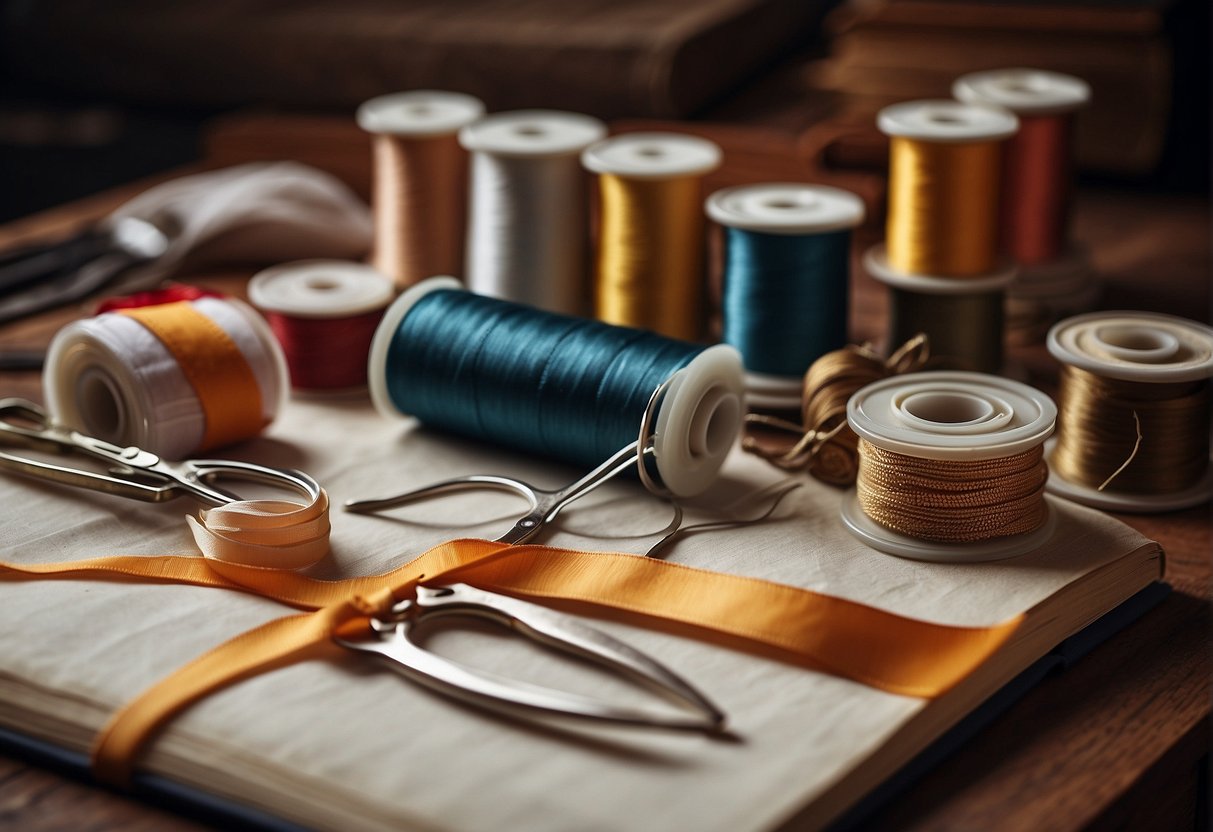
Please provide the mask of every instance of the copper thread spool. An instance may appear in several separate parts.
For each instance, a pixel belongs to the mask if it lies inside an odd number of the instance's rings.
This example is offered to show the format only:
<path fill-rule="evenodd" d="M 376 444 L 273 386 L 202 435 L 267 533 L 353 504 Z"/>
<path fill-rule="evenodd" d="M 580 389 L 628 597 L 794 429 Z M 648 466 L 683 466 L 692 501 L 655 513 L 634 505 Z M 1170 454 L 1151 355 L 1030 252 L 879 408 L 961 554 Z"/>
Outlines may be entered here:
<path fill-rule="evenodd" d="M 702 209 L 702 176 L 720 165 L 721 149 L 709 140 L 675 133 L 635 133 L 611 138 L 590 146 L 582 155 L 582 164 L 598 175 L 601 209 L 595 289 L 595 315 L 607 323 L 649 329 L 674 338 L 696 340 L 702 335 L 704 316 L 705 221 Z"/>
<path fill-rule="evenodd" d="M 406 287 L 435 274 L 463 274 L 468 158 L 457 139 L 458 130 L 482 117 L 484 105 L 471 96 L 450 92 L 420 90 L 383 96 L 366 101 L 357 112 L 358 125 L 373 135 L 374 172 L 373 195 L 375 222 L 374 265 L 383 273 L 391 277 L 398 287 Z"/>
<path fill-rule="evenodd" d="M 1025 267 L 1056 261 L 1066 254 L 1069 244 L 1073 172 L 1073 124 L 1075 113 L 1090 100 L 1090 88 L 1085 82 L 1072 76 L 1032 69 L 1004 69 L 969 74 L 957 79 L 952 90 L 957 99 L 970 104 L 1000 106 L 1015 113 L 1021 122 L 1019 132 L 1006 143 L 1001 212 L 1001 238 L 1004 251 Z"/>

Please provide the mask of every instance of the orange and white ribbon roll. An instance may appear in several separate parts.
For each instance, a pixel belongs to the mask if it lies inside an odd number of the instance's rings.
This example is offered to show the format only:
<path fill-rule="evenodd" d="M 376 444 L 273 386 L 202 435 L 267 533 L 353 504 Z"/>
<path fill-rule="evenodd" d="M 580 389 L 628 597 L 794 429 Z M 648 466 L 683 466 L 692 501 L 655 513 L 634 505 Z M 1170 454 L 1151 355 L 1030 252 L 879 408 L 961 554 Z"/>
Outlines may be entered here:
<path fill-rule="evenodd" d="M 116 311 L 67 325 L 52 340 L 43 376 L 48 407 L 55 422 L 119 445 L 135 445 L 173 460 L 256 436 L 279 413 L 289 388 L 285 359 L 267 324 L 253 309 L 235 299 L 204 298 Z"/>

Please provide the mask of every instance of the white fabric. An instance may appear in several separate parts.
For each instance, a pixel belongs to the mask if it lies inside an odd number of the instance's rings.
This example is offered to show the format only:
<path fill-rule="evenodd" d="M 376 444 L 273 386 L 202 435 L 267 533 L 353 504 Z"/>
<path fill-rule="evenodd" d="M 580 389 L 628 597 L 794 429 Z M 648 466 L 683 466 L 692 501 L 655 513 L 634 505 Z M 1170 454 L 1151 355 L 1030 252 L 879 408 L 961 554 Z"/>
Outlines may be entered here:
<path fill-rule="evenodd" d="M 822 825 L 846 802 L 842 787 L 868 789 L 898 764 L 894 747 L 916 747 L 955 719 L 941 706 L 704 643 L 609 622 L 594 622 L 684 674 L 727 712 L 736 740 L 547 720 L 530 723 L 494 716 L 417 687 L 373 660 L 331 646 L 308 661 L 242 683 L 191 708 L 158 739 L 144 763 L 150 769 L 316 827 L 332 829 L 547 830 L 768 829 L 808 806 L 804 827 Z M 253 626 L 291 611 L 270 601 L 220 590 L 74 581 L 0 582 L 0 723 L 81 750 L 117 706 L 192 657 Z M 900 560 L 867 549 L 843 530 L 837 517 L 842 493 L 807 479 L 766 524 L 688 536 L 666 555 L 675 562 L 783 581 L 929 620 L 987 626 L 1029 609 L 1082 578 L 1107 574 L 1148 542 L 1110 516 L 1063 504 L 1056 538 L 1045 551 L 1004 562 L 955 566 Z M 351 498 L 385 496 L 435 479 L 475 472 L 501 472 L 553 488 L 579 473 L 380 417 L 365 401 L 293 401 L 266 434 L 228 451 L 259 462 L 304 468 L 328 489 L 336 506 Z M 0 487 L 7 560 L 50 561 L 118 553 L 192 553 L 182 504 L 147 505 L 2 475 Z M 332 554 L 311 573 L 330 578 L 383 571 L 452 536 L 498 536 L 524 506 L 509 496 L 483 493 L 457 496 L 376 516 L 333 511 Z M 669 508 L 628 482 L 612 483 L 561 514 L 560 530 L 543 541 L 582 548 L 643 552 L 669 520 Z M 598 695 L 639 695 L 616 679 L 586 672 L 487 631 L 438 633 L 430 644 L 487 669 Z M 701 502 L 708 508 L 726 505 L 783 476 L 739 452 L 727 462 L 722 480 Z M 964 687 L 959 693 L 979 698 L 1003 683 L 1014 667 Z M 1063 603 L 1059 615 L 1095 608 L 1082 594 Z M 1158 571 L 1156 551 L 1144 579 Z M 1025 667 L 1040 651 L 1016 659 Z"/>
<path fill-rule="evenodd" d="M 179 178 L 154 186 L 118 208 L 110 218 L 134 217 L 154 223 L 169 235 L 169 246 L 164 255 L 124 277 L 117 286 L 124 292 L 150 286 L 186 266 L 229 262 L 271 264 L 297 259 L 316 258 L 359 259 L 368 253 L 373 235 L 370 208 L 343 183 L 323 171 L 294 162 L 256 162 Z"/>

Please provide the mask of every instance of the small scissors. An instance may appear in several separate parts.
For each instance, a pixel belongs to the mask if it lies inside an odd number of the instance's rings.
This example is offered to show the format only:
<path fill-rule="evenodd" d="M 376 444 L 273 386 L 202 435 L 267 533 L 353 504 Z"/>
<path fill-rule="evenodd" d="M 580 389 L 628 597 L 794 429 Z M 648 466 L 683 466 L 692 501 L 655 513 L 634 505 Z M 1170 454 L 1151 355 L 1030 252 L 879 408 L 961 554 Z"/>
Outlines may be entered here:
<path fill-rule="evenodd" d="M 513 527 L 495 541 L 512 545 L 522 544 L 532 539 L 554 520 L 562 509 L 628 468 L 643 462 L 643 453 L 638 450 L 640 444 L 639 440 L 624 447 L 586 475 L 566 487 L 555 490 L 540 489 L 522 480 L 495 475 L 479 474 L 460 477 L 442 481 L 392 497 L 346 501 L 345 510 L 356 512 L 372 512 L 459 491 L 488 489 L 506 491 L 522 495 L 530 504 L 530 510 L 515 522 Z"/>
<path fill-rule="evenodd" d="M 457 583 L 443 586 L 417 586 L 415 598 L 396 603 L 387 614 L 372 619 L 367 639 L 334 638 L 338 644 L 351 649 L 377 654 L 392 661 L 392 667 L 418 683 L 469 702 L 511 712 L 519 708 L 633 725 L 654 726 L 681 730 L 718 731 L 724 727 L 725 715 L 681 678 L 656 661 L 612 637 L 570 617 L 518 599 Z M 442 658 L 412 641 L 412 628 L 425 620 L 445 616 L 470 616 L 492 620 L 536 642 L 591 661 L 647 685 L 686 711 L 680 715 L 659 708 L 621 705 L 502 677 Z"/>
<path fill-rule="evenodd" d="M 58 465 L 0 452 L 0 467 L 54 482 L 149 502 L 164 502 L 184 495 L 213 506 L 226 505 L 242 498 L 212 484 L 211 480 L 221 477 L 267 483 L 305 495 L 313 502 L 319 499 L 321 491 L 317 481 L 302 472 L 231 460 L 201 459 L 170 463 L 151 452 L 132 446 L 123 447 L 68 429 L 51 424 L 45 411 L 34 403 L 23 399 L 0 399 L 0 445 L 14 445 L 61 455 L 80 455 L 109 464 L 108 472 L 102 473 Z M 9 420 L 28 423 L 28 427 Z"/>

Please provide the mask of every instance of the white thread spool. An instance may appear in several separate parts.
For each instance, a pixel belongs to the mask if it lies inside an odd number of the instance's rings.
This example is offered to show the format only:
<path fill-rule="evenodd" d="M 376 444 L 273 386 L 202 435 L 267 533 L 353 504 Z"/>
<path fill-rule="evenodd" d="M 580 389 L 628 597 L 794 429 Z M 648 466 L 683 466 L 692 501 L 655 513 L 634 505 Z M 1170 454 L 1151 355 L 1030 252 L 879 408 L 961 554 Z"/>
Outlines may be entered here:
<path fill-rule="evenodd" d="M 50 416 L 56 423 L 122 446 L 135 445 L 169 459 L 182 459 L 200 448 L 206 429 L 201 403 L 175 358 L 158 338 L 134 318 L 114 312 L 70 323 L 56 334 L 48 351 L 43 381 Z M 214 321 L 233 341 L 250 368 L 260 391 L 264 423 L 271 422 L 284 405 L 288 391 L 288 373 L 283 353 L 265 321 L 252 308 L 237 300 L 205 297 L 188 302 L 200 313 Z"/>
<path fill-rule="evenodd" d="M 248 286 L 249 301 L 266 315 L 286 357 L 293 388 L 305 392 L 336 392 L 362 390 L 366 385 L 365 367 L 371 338 L 382 312 L 395 296 L 392 280 L 369 265 L 347 261 L 313 260 L 285 264 L 262 271 L 253 277 Z M 318 328 L 308 322 L 332 322 Z"/>
<path fill-rule="evenodd" d="M 725 345 L 717 345 L 706 349 L 675 374 L 662 402 L 657 421 L 654 456 L 662 484 L 678 497 L 691 497 L 709 488 L 736 440 L 745 410 L 741 359 L 736 350 Z M 387 386 L 388 352 L 393 338 L 414 305 L 432 291 L 464 288 L 453 277 L 437 277 L 423 282 L 403 293 L 387 311 L 375 335 L 368 364 L 368 378 L 372 401 L 380 412 L 391 419 L 406 416 L 393 403 Z M 639 431 L 641 413 L 636 416 Z"/>
<path fill-rule="evenodd" d="M 1146 312 L 1119 311 L 1082 314 L 1059 322 L 1048 333 L 1047 344 L 1050 354 L 1060 362 L 1102 377 L 1146 384 L 1165 384 L 1202 381 L 1213 377 L 1213 327 L 1175 316 Z M 1213 462 L 1212 458 L 1202 480 L 1177 492 L 1154 494 L 1117 492 L 1115 479 L 1102 491 L 1052 475 L 1047 486 L 1050 493 L 1104 510 L 1152 513 L 1176 510 L 1201 504 L 1213 497 Z M 1051 454 L 1055 441 L 1046 449 Z"/>
<path fill-rule="evenodd" d="M 471 197 L 466 269 L 467 285 L 474 292 L 569 314 L 584 313 L 587 297 L 588 245 L 587 184 L 577 160 L 582 150 L 606 134 L 606 125 L 593 117 L 557 111 L 531 110 L 494 114 L 460 131 L 459 141 L 471 154 Z"/>
<path fill-rule="evenodd" d="M 1016 114 L 1021 120 L 1037 118 L 1066 118 L 1088 104 L 1092 90 L 1084 80 L 1065 74 L 1029 68 L 1008 68 L 971 73 L 962 76 L 953 83 L 953 96 L 968 104 L 998 106 Z M 1008 288 L 1007 305 L 1012 324 L 1028 328 L 1040 317 L 1051 318 L 1092 308 L 1100 293 L 1099 281 L 1093 272 L 1087 247 L 1071 242 L 1062 256 L 1047 262 L 1021 263 L 1016 280 Z M 1069 207 L 1067 199 L 1060 222 L 1068 226 Z M 1013 166 L 1008 172 L 1012 179 L 1017 175 Z M 1012 152 L 1017 140 L 1011 139 Z M 1013 180 L 1006 187 L 1015 187 Z"/>
<path fill-rule="evenodd" d="M 462 270 L 466 208 L 467 163 L 454 138 L 460 129 L 483 117 L 484 103 L 471 96 L 447 91 L 417 90 L 379 96 L 360 105 L 356 118 L 360 127 L 372 135 L 375 169 L 373 201 L 375 221 L 375 266 L 399 285 L 406 286 L 433 275 Z"/>
<path fill-rule="evenodd" d="M 1047 395 L 1025 384 L 986 374 L 959 372 L 913 373 L 887 379 L 865 386 L 850 399 L 847 410 L 848 424 L 861 438 L 882 449 L 903 455 L 943 461 L 996 459 L 1023 453 L 1041 445 L 1054 429 L 1058 409 Z M 913 559 L 938 562 L 976 562 L 1002 559 L 1030 552 L 1040 547 L 1052 534 L 1056 522 L 1050 509 L 1046 522 L 1034 532 L 970 543 L 944 543 L 919 540 L 883 526 L 865 514 L 854 494 L 843 501 L 841 516 L 845 527 L 868 545 L 882 552 Z"/>
<path fill-rule="evenodd" d="M 704 204 L 708 217 L 725 227 L 766 234 L 803 237 L 853 229 L 863 221 L 865 210 L 864 202 L 851 192 L 831 187 L 793 183 L 765 183 L 724 189 L 713 193 Z M 792 377 L 756 372 L 748 367 L 745 375 L 748 401 L 753 406 L 773 408 L 795 408 L 800 404 L 804 372 L 820 354 L 809 357 L 800 372 Z M 836 287 L 838 303 L 826 310 L 827 314 L 841 314 L 840 341 L 829 349 L 845 347 L 849 301 L 849 255 L 841 277 L 842 285 Z M 801 275 L 808 286 L 822 285 L 821 275 Z M 813 342 L 816 334 L 802 334 L 803 341 Z M 804 326 L 804 322 L 788 321 L 787 327 Z M 731 274 L 725 273 L 726 295 Z M 727 336 L 729 322 L 725 320 L 725 331 Z"/>

